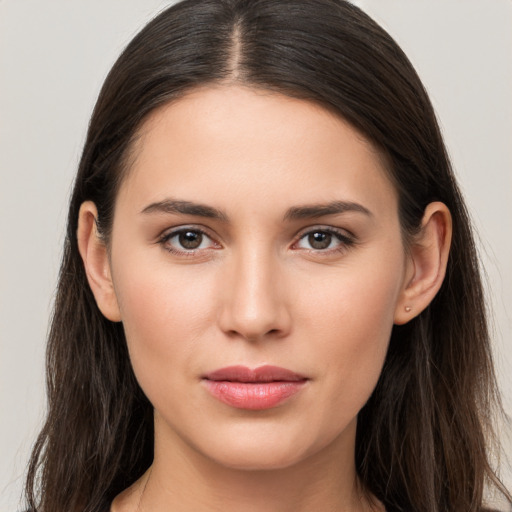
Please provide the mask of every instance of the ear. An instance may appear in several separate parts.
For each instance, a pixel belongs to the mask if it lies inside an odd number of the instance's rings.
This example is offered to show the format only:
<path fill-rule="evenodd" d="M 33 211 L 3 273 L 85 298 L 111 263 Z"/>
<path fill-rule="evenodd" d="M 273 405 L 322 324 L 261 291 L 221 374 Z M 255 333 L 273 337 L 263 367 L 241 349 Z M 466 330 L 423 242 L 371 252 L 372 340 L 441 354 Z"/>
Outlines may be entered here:
<path fill-rule="evenodd" d="M 408 250 L 408 259 L 406 271 L 406 278 L 395 311 L 394 323 L 398 325 L 404 324 L 422 312 L 430 303 L 440 289 L 445 276 L 449 253 L 452 233 L 452 221 L 450 211 L 444 203 L 438 202 L 428 204 L 423 217 L 420 231 L 414 238 Z"/>
<path fill-rule="evenodd" d="M 113 284 L 107 248 L 97 229 L 96 220 L 98 215 L 96 205 L 91 201 L 87 201 L 81 204 L 79 214 L 77 234 L 79 252 L 83 261 L 89 285 L 92 291 L 99 309 L 106 318 L 114 322 L 121 321 L 121 316 Z"/>

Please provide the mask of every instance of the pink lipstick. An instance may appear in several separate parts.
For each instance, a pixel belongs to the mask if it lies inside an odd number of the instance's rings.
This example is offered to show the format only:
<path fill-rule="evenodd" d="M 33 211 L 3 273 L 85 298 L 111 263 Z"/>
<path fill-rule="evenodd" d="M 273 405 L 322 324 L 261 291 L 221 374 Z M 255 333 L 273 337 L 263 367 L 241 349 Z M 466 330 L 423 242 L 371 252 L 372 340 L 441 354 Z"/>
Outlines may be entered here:
<path fill-rule="evenodd" d="M 308 379 L 303 376 L 286 369 L 274 366 L 266 365 L 253 370 L 244 366 L 233 366 L 220 369 L 203 376 L 203 381 L 208 391 L 216 398 L 222 402 L 237 408 L 252 410 L 261 410 L 271 408 L 276 406 L 301 390 Z"/>

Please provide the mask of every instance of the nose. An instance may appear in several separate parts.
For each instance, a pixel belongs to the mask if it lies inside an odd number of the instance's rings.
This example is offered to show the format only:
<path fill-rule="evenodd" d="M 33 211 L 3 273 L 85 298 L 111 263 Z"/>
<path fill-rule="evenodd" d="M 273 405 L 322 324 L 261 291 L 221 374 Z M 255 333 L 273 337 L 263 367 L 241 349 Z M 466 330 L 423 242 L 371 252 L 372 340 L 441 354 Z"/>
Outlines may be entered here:
<path fill-rule="evenodd" d="M 280 338 L 288 335 L 291 329 L 291 322 L 290 309 L 286 299 L 286 287 L 276 259 L 262 251 L 244 251 L 244 253 L 232 258 L 224 272 L 221 286 L 223 298 L 219 315 L 219 325 L 222 331 L 232 337 L 238 337 L 252 341 L 268 338 Z"/>

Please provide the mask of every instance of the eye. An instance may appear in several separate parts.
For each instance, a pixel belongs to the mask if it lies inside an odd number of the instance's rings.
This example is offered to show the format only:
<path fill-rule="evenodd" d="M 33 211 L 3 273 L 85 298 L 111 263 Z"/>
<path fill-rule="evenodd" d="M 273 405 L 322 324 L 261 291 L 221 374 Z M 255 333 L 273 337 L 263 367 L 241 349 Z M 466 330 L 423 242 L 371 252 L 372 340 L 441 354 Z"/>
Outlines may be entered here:
<path fill-rule="evenodd" d="M 318 229 L 312 230 L 302 235 L 295 247 L 302 249 L 318 251 L 327 251 L 333 249 L 337 249 L 346 248 L 354 243 L 352 239 L 338 231 L 331 228 L 332 229 Z"/>
<path fill-rule="evenodd" d="M 164 248 L 170 252 L 179 254 L 186 253 L 192 253 L 195 251 L 218 247 L 218 245 L 205 233 L 201 230 L 196 228 L 182 228 L 180 229 L 169 232 L 162 237 L 160 241 Z"/>

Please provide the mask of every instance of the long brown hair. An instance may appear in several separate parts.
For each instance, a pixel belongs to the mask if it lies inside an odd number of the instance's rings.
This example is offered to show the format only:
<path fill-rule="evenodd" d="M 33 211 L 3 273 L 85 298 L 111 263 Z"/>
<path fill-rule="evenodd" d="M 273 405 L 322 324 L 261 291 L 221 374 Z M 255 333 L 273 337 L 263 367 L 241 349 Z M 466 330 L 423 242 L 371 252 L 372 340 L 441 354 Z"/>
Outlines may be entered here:
<path fill-rule="evenodd" d="M 410 62 L 389 35 L 358 8 L 342 0 L 184 0 L 161 13 L 133 39 L 113 67 L 104 84 L 93 113 L 70 204 L 67 234 L 47 352 L 48 415 L 31 457 L 26 488 L 29 508 L 42 512 L 95 512 L 144 473 L 153 458 L 153 410 L 137 383 L 130 365 L 122 324 L 112 323 L 101 315 L 89 288 L 77 246 L 76 234 L 79 208 L 84 200 L 93 200 L 98 208 L 98 228 L 108 242 L 116 194 L 130 159 L 130 149 L 139 127 L 149 113 L 198 86 L 217 82 L 237 82 L 320 103 L 351 123 L 386 154 L 390 173 L 399 194 L 400 220 L 405 239 L 417 230 L 428 202 L 443 201 L 453 214 L 454 237 L 444 285 L 430 306 L 407 325 L 394 327 L 382 375 L 369 401 L 359 414 L 356 444 L 356 466 L 362 485 L 391 511 L 418 512 L 468 512 L 481 510 L 485 484 L 496 487 L 511 501 L 490 464 L 489 442 L 493 434 L 491 417 L 500 409 L 494 374 L 479 266 L 467 212 L 456 184 L 431 103 Z"/>

